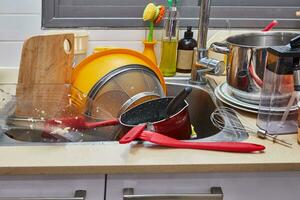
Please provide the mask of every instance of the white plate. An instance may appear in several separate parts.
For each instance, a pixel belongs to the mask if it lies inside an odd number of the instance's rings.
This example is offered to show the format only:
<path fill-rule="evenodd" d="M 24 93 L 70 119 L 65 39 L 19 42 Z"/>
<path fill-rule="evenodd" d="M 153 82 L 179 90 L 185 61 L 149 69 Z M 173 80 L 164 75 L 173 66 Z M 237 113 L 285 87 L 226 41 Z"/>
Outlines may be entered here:
<path fill-rule="evenodd" d="M 258 110 L 259 109 L 259 105 L 255 104 L 251 104 L 246 102 L 244 102 L 238 99 L 233 95 L 231 91 L 228 87 L 228 85 L 226 82 L 221 84 L 215 89 L 215 93 L 217 93 L 225 100 L 230 103 L 232 103 L 236 105 L 237 106 L 242 106 L 242 107 L 254 110 Z"/>
<path fill-rule="evenodd" d="M 235 98 L 230 89 L 228 89 L 228 84 L 225 82 L 216 87 L 215 92 L 216 97 L 224 103 L 225 103 L 236 108 L 250 112 L 257 113 L 259 109 L 259 105 L 255 104 L 251 104 L 246 102 L 244 102 L 236 98 Z M 277 112 L 283 112 L 285 111 L 285 107 L 281 108 L 277 108 L 275 111 L 274 107 L 272 111 Z M 296 110 L 298 106 L 294 106 L 292 109 L 292 110 Z M 268 111 L 267 108 L 266 111 Z"/>
<path fill-rule="evenodd" d="M 254 110 L 250 109 L 240 106 L 237 105 L 227 101 L 228 100 L 223 99 L 222 97 L 217 90 L 217 89 L 216 87 L 215 94 L 215 95 L 217 98 L 218 99 L 225 104 L 226 104 L 234 108 L 248 112 L 257 114 L 258 112 L 258 110 Z"/>
<path fill-rule="evenodd" d="M 222 89 L 220 90 L 226 91 L 224 90 L 230 91 L 231 93 L 235 98 L 247 103 L 259 105 L 260 101 L 260 92 L 246 92 L 236 89 L 232 87 L 226 83 L 226 85 L 224 84 Z M 226 86 L 226 89 L 225 88 Z"/>

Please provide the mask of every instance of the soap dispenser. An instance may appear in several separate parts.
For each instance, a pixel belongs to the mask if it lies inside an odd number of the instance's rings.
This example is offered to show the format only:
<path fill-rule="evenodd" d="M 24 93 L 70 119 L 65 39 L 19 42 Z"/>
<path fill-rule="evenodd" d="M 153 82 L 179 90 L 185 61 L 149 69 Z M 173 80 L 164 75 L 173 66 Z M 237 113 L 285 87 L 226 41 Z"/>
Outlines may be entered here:
<path fill-rule="evenodd" d="M 184 38 L 181 39 L 178 44 L 177 67 L 176 71 L 178 72 L 185 73 L 190 73 L 191 71 L 193 59 L 193 50 L 197 45 L 197 43 L 195 39 L 193 39 L 193 35 L 192 28 L 191 26 L 188 26 L 187 29 L 184 34 Z"/>

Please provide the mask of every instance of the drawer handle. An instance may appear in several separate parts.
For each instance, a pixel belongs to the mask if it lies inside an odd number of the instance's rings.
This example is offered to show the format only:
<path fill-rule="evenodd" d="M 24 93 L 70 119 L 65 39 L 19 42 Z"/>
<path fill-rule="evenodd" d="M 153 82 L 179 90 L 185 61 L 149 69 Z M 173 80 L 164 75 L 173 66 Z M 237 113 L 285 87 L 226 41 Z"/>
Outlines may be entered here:
<path fill-rule="evenodd" d="M 211 187 L 210 189 L 210 193 L 208 194 L 142 194 L 140 195 L 134 194 L 134 189 L 132 188 L 124 188 L 123 191 L 123 200 L 162 200 L 160 199 L 169 200 L 175 200 L 173 199 L 180 200 L 223 200 L 223 193 L 221 187 Z"/>
<path fill-rule="evenodd" d="M 74 197 L 0 197 L 0 200 L 85 200 L 86 198 L 86 190 L 76 190 L 74 194 Z"/>

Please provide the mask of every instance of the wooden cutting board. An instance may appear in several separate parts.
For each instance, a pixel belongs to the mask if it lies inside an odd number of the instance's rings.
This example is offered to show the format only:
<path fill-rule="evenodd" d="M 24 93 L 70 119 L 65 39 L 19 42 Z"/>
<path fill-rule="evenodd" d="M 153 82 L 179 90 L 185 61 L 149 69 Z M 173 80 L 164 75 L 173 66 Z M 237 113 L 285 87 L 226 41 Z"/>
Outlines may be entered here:
<path fill-rule="evenodd" d="M 65 93 L 63 84 L 67 84 L 71 83 L 71 77 L 74 54 L 74 34 L 57 34 L 55 35 L 41 35 L 32 37 L 24 42 L 22 51 L 20 67 L 19 70 L 18 85 L 16 93 L 17 97 L 17 107 L 15 113 L 16 116 L 29 116 L 36 117 L 40 115 L 36 111 L 37 109 L 50 115 L 57 110 L 57 104 L 52 101 L 57 101 L 62 97 L 64 102 L 68 98 L 64 98 Z"/>

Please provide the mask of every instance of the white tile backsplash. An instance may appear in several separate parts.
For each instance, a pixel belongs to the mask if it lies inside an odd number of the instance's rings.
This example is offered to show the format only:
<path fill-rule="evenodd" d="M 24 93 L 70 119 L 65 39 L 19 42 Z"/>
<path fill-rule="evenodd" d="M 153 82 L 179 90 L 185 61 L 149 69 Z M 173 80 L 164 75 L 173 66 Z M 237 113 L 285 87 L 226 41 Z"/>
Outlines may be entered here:
<path fill-rule="evenodd" d="M 23 42 L 19 41 L 21 42 L 0 42 L 0 67 L 18 67 L 20 62 L 22 45 L 23 45 Z"/>
<path fill-rule="evenodd" d="M 110 30 L 106 29 L 108 30 L 89 30 L 89 40 L 92 41 L 140 41 L 144 39 L 146 34 L 145 30 Z"/>
<path fill-rule="evenodd" d="M 25 13 L 29 14 L 33 14 L 33 13 L 37 14 L 41 13 L 41 0 L 0 0 L 0 13 L 3 14 L 25 14 Z"/>
<path fill-rule="evenodd" d="M 40 34 L 42 32 L 41 27 L 41 16 L 38 14 L 1 14 L 0 17 L 0 41 L 23 41 L 27 38 L 31 36 L 36 34 Z"/>
<path fill-rule="evenodd" d="M 88 54 L 91 54 L 93 51 L 95 47 L 115 47 L 126 48 L 130 48 L 137 51 L 142 51 L 143 49 L 143 45 L 141 41 L 90 41 L 89 44 L 89 49 Z"/>

